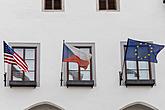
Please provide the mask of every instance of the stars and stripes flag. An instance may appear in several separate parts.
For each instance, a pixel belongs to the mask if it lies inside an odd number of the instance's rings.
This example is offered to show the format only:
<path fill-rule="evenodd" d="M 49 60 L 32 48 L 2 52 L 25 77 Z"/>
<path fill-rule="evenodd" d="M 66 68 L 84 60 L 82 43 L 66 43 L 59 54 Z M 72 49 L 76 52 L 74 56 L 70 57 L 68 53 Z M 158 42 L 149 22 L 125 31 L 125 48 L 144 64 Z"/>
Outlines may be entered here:
<path fill-rule="evenodd" d="M 24 58 L 22 58 L 15 52 L 13 48 L 11 48 L 4 40 L 3 44 L 4 42 L 4 61 L 5 63 L 17 65 L 23 72 L 28 72 L 28 65 L 26 63 L 23 59 Z"/>

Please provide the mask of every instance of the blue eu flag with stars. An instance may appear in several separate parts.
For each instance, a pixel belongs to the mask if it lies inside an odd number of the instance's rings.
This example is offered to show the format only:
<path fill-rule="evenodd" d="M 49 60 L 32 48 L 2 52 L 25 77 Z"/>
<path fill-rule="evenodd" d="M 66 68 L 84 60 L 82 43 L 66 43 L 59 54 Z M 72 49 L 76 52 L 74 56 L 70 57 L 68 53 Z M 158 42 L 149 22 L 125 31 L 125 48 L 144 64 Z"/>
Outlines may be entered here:
<path fill-rule="evenodd" d="M 157 63 L 157 58 L 156 60 L 157 55 L 164 47 L 164 45 L 160 45 L 146 42 L 139 41 L 130 39 L 128 39 L 125 53 L 125 57 L 124 60 L 127 61 L 125 60 L 130 61 L 149 61 L 155 63 Z"/>

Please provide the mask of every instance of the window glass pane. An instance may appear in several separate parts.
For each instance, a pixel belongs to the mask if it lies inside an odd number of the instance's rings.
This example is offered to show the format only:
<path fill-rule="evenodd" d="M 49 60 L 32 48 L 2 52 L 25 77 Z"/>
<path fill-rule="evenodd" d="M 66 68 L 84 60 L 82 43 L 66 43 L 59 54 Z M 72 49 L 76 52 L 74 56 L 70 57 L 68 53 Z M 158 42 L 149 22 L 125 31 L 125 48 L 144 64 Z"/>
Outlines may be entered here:
<path fill-rule="evenodd" d="M 69 62 L 69 70 L 78 70 L 78 64 L 73 62 Z"/>
<path fill-rule="evenodd" d="M 139 70 L 139 79 L 149 79 L 149 71 L 147 70 Z"/>
<path fill-rule="evenodd" d="M 60 4 L 62 4 L 61 0 L 54 0 L 54 9 L 62 9 L 62 5 Z"/>
<path fill-rule="evenodd" d="M 127 67 L 127 69 L 136 69 L 136 61 L 126 61 Z"/>
<path fill-rule="evenodd" d="M 108 0 L 108 9 L 116 9 L 116 0 Z"/>
<path fill-rule="evenodd" d="M 90 71 L 82 71 L 80 72 L 81 74 L 81 80 L 90 80 Z"/>
<path fill-rule="evenodd" d="M 23 57 L 23 49 L 14 48 L 14 50 L 22 59 Z"/>
<path fill-rule="evenodd" d="M 148 62 L 140 61 L 138 62 L 139 66 L 139 69 L 149 69 Z"/>
<path fill-rule="evenodd" d="M 25 75 L 25 81 L 35 81 L 35 73 L 33 72 L 26 72 Z"/>
<path fill-rule="evenodd" d="M 99 0 L 99 10 L 106 10 L 106 0 Z"/>
<path fill-rule="evenodd" d="M 88 48 L 80 48 L 81 50 L 82 51 L 86 53 L 90 53 L 90 49 Z"/>
<path fill-rule="evenodd" d="M 25 49 L 25 59 L 35 59 L 35 49 Z"/>
<path fill-rule="evenodd" d="M 78 80 L 78 71 L 74 70 L 70 70 L 69 73 L 69 80 Z"/>
<path fill-rule="evenodd" d="M 52 9 L 52 0 L 45 0 L 45 9 Z"/>
<path fill-rule="evenodd" d="M 133 79 L 131 80 L 136 79 L 137 79 L 137 70 L 135 69 L 127 69 L 127 79 Z"/>
<path fill-rule="evenodd" d="M 33 70 L 34 72 L 35 68 L 35 60 L 25 60 L 26 64 L 27 62 L 28 68 L 29 70 Z"/>

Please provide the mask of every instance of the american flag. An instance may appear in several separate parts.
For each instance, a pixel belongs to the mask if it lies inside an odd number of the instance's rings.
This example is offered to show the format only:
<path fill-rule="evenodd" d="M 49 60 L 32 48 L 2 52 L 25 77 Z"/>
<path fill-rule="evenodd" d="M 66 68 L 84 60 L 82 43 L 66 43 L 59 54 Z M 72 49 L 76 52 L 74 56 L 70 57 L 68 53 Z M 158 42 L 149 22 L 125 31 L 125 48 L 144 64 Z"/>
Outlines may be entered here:
<path fill-rule="evenodd" d="M 5 63 L 17 65 L 23 72 L 28 72 L 28 66 L 24 60 L 22 59 L 24 58 L 22 58 L 15 52 L 13 48 L 12 48 L 8 45 L 7 44 L 4 40 L 3 44 L 4 42 L 4 61 Z"/>

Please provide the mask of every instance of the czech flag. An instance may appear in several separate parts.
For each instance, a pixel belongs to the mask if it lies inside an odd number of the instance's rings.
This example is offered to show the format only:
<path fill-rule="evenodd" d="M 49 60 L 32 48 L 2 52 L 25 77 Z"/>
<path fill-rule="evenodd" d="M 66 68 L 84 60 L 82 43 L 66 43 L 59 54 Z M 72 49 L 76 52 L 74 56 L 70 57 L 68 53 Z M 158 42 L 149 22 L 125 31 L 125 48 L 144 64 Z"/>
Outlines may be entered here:
<path fill-rule="evenodd" d="M 85 69 L 87 69 L 88 66 L 90 62 L 90 59 L 92 55 L 89 53 L 87 53 L 69 44 L 63 43 L 63 56 L 62 61 L 65 62 L 75 62 L 81 67 Z"/>

